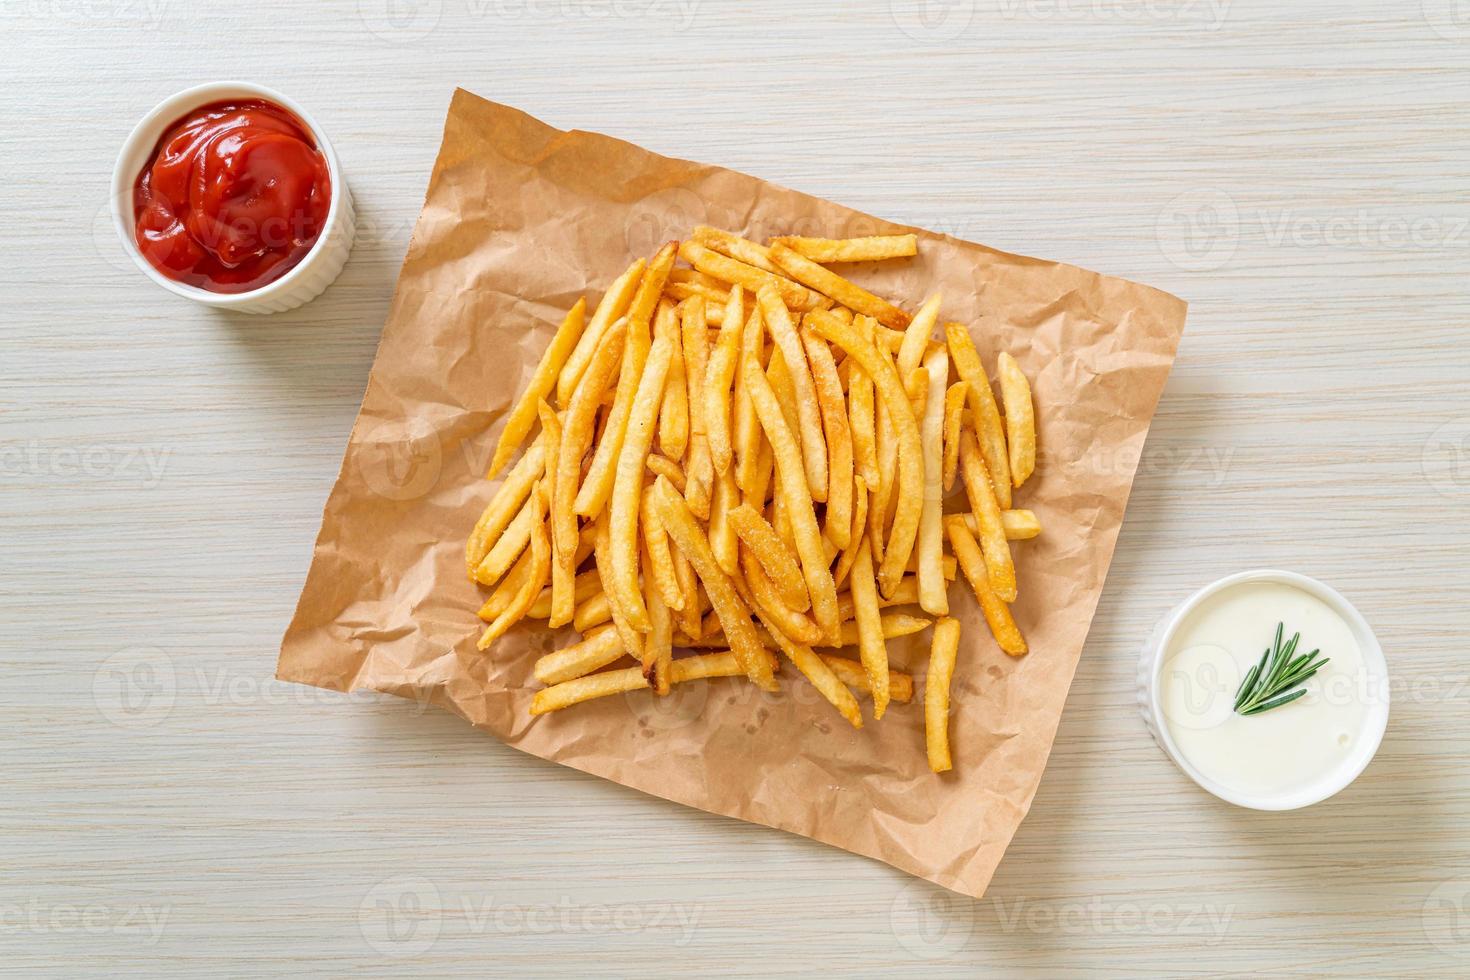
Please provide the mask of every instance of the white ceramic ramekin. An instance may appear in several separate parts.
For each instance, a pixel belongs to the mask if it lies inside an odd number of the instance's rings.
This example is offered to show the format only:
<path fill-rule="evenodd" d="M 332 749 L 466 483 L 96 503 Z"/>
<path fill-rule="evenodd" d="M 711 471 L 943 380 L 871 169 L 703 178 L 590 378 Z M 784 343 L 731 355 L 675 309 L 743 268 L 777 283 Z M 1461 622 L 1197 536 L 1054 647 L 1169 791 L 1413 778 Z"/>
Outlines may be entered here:
<path fill-rule="evenodd" d="M 1378 749 L 1387 724 L 1389 709 L 1389 681 L 1386 660 L 1374 632 L 1356 608 L 1336 590 L 1310 577 L 1286 571 L 1259 569 L 1227 576 L 1195 592 L 1169 612 L 1156 627 L 1141 652 L 1138 680 L 1138 701 L 1144 720 L 1155 740 L 1182 771 L 1208 792 L 1234 805 L 1259 810 L 1292 810 L 1322 801 L 1346 787 L 1366 768 Z M 1315 780 L 1282 793 L 1270 795 L 1245 794 L 1226 787 L 1200 772 L 1184 755 L 1173 740 L 1161 703 L 1160 679 L 1164 660 L 1179 624 L 1207 598 L 1241 583 L 1269 581 L 1290 585 L 1318 598 L 1347 622 L 1359 646 L 1366 674 L 1367 711 L 1356 747 L 1335 769 L 1319 775 Z"/>
<path fill-rule="evenodd" d="M 338 277 L 351 250 L 355 232 L 355 216 L 350 192 L 336 155 L 323 131 L 302 107 L 284 95 L 266 87 L 246 82 L 220 82 L 189 88 L 161 102 L 140 121 L 127 138 L 118 157 L 112 178 L 111 201 L 113 218 L 125 250 L 144 274 L 168 291 L 214 308 L 254 314 L 275 313 L 295 308 L 315 298 Z M 159 272 L 145 259 L 136 245 L 133 215 L 133 189 L 138 175 L 148 162 L 160 137 L 168 126 L 201 105 L 232 98 L 262 98 L 278 104 L 294 113 L 310 130 L 326 160 L 332 185 L 332 199 L 321 235 L 306 256 L 282 277 L 257 289 L 235 294 L 215 293 L 172 280 Z"/>

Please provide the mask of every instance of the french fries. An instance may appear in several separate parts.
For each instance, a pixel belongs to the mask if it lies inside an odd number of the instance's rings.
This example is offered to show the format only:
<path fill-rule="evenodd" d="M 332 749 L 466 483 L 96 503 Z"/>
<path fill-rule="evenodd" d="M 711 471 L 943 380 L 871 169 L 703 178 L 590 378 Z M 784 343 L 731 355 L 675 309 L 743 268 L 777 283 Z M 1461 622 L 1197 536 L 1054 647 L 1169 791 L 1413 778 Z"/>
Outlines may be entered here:
<path fill-rule="evenodd" d="M 566 315 L 546 351 L 521 399 L 512 410 L 501 433 L 487 476 L 492 478 L 503 468 L 531 430 L 537 419 L 537 404 L 551 391 L 566 360 L 583 334 L 586 298 L 580 298 Z"/>
<path fill-rule="evenodd" d="M 917 236 L 912 234 L 889 236 L 874 236 L 839 240 L 793 236 L 784 236 L 773 239 L 771 244 L 781 244 L 816 263 L 854 262 L 872 261 L 915 256 L 917 252 Z"/>
<path fill-rule="evenodd" d="M 826 296 L 857 313 L 869 314 L 886 326 L 902 331 L 910 321 L 909 315 L 897 307 L 801 255 L 784 245 L 777 243 L 770 248 L 770 259 L 793 279 L 819 294 Z"/>
<path fill-rule="evenodd" d="M 1008 454 L 1012 485 L 1018 489 L 1034 471 L 1036 450 L 1034 415 L 1030 385 L 1015 360 L 1009 353 L 1001 352 L 998 358 L 998 372 L 1005 414 Z"/>
<path fill-rule="evenodd" d="M 1015 357 L 997 354 L 999 405 L 968 328 L 951 321 L 934 341 L 944 299 L 932 293 L 913 314 L 822 266 L 917 255 L 915 235 L 841 239 L 775 236 L 767 244 L 702 225 L 626 268 L 588 317 L 581 298 L 563 319 L 499 433 L 489 475 L 503 471 L 540 424 L 540 431 L 483 507 L 464 544 L 468 576 L 491 592 L 477 613 L 486 625 L 475 645 L 484 652 L 525 618 L 581 634 L 534 661 L 533 716 L 619 693 L 664 697 L 674 684 L 728 677 L 777 691 L 778 652 L 854 730 L 864 728 L 859 695 L 871 701 L 873 722 L 914 699 L 914 677 L 889 666 L 888 641 L 930 632 L 924 706 L 926 754 L 934 773 L 951 769 L 951 691 L 964 612 L 952 608 L 948 584 L 963 575 L 1001 652 L 1018 657 L 1028 649 L 1009 607 L 1019 591 L 1009 541 L 1036 537 L 1042 528 L 1034 511 L 1012 507 L 1012 497 L 1036 468 L 1035 411 L 1031 386 Z M 825 651 L 854 647 L 857 659 Z"/>
<path fill-rule="evenodd" d="M 925 685 L 925 732 L 928 760 L 932 771 L 939 773 L 952 769 L 948 730 L 951 683 L 957 657 L 960 625 L 956 619 L 945 618 L 935 622 Z"/>

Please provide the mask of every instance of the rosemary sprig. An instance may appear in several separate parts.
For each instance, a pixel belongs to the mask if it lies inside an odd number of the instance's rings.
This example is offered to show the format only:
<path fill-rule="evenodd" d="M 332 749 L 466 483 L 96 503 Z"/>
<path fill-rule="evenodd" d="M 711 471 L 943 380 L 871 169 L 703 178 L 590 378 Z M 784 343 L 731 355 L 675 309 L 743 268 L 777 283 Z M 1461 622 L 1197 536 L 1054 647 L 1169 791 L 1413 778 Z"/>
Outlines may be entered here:
<path fill-rule="evenodd" d="M 1315 649 L 1304 655 L 1293 657 L 1301 636 L 1298 631 L 1283 647 L 1284 623 L 1278 623 L 1273 646 L 1265 651 L 1260 661 L 1248 671 L 1237 692 L 1233 710 L 1244 716 L 1256 714 L 1292 702 L 1307 693 L 1305 688 L 1289 691 L 1313 676 L 1330 659 L 1313 660 L 1321 650 Z"/>

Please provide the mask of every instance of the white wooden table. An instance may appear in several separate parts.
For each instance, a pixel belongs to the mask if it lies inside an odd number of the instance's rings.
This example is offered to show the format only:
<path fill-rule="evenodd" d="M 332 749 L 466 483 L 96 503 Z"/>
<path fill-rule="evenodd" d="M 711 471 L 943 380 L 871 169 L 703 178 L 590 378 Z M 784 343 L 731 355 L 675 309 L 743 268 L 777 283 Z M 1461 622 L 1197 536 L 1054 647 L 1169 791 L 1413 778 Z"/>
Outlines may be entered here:
<path fill-rule="evenodd" d="M 1470 970 L 1470 675 L 1465 646 L 1470 601 L 1470 198 L 1470 16 L 1452 0 L 1371 4 L 1342 0 L 1004 0 L 846 5 L 654 0 L 362 0 L 356 3 L 0 0 L 0 327 L 0 974 L 644 974 L 972 973 L 1137 975 L 1253 971 L 1463 975 Z M 449 717 L 390 699 L 333 696 L 272 681 L 277 642 L 294 604 L 456 84 L 545 118 L 746 171 L 886 216 L 1152 283 L 1191 300 L 1189 325 L 1140 468 L 1124 532 L 1039 796 L 984 901 L 963 900 L 878 864 L 795 837 L 688 810 L 521 755 Z M 1149 740 L 1132 705 L 1136 649 L 1158 616 L 1189 590 L 1228 571 L 1266 564 L 1324 577 L 1356 601 L 1377 629 L 1395 672 L 1393 717 L 1379 757 L 1353 788 L 1306 812 L 1271 815 L 1235 810 L 1194 789 Z M 124 262 L 105 208 L 111 158 L 136 117 L 175 89 L 235 76 L 287 91 L 326 125 L 350 175 L 364 227 L 342 279 L 310 307 L 268 319 L 214 315 L 164 294 Z"/>

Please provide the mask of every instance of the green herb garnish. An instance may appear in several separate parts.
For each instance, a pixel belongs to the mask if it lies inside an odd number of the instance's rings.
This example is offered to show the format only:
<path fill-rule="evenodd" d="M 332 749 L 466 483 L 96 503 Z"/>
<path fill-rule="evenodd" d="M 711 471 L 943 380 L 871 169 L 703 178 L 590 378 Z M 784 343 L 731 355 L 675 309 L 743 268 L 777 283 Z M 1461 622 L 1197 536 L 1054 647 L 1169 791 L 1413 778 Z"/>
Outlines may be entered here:
<path fill-rule="evenodd" d="M 1312 660 L 1320 651 L 1316 649 L 1305 655 L 1293 657 L 1300 638 L 1299 631 L 1283 646 L 1284 623 L 1278 623 L 1273 646 L 1265 651 L 1260 661 L 1249 670 L 1237 691 L 1234 710 L 1242 716 L 1256 714 L 1292 702 L 1307 693 L 1305 688 L 1285 693 L 1313 676 L 1330 659 Z"/>

